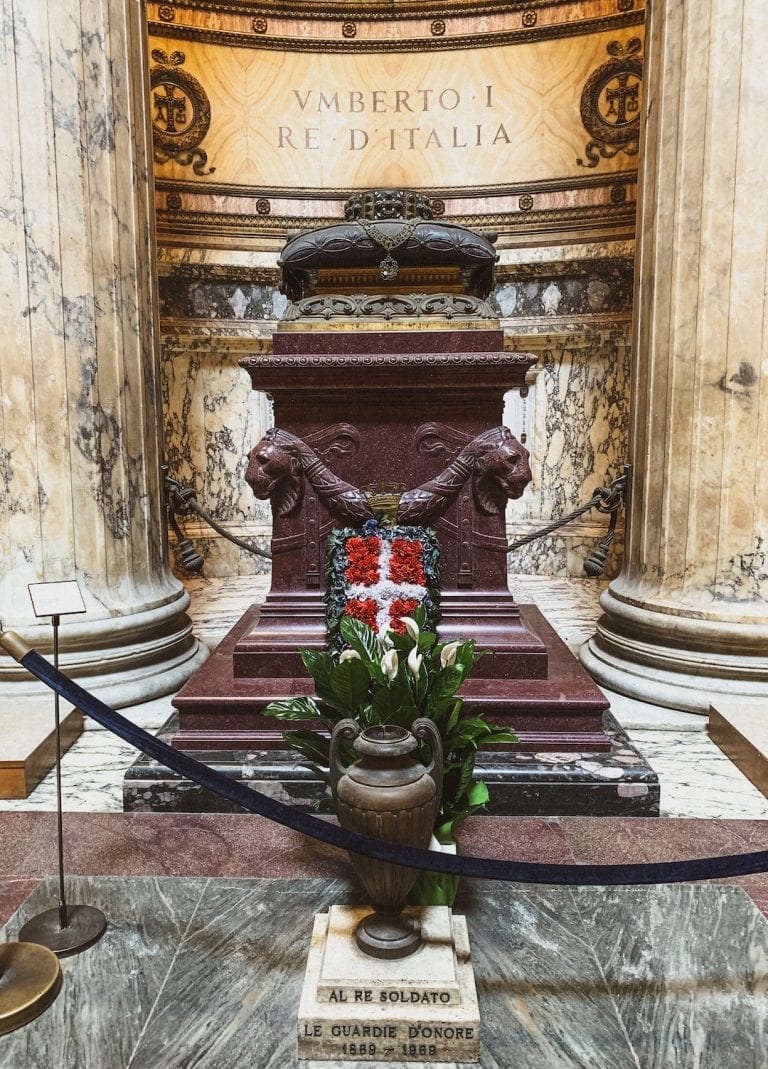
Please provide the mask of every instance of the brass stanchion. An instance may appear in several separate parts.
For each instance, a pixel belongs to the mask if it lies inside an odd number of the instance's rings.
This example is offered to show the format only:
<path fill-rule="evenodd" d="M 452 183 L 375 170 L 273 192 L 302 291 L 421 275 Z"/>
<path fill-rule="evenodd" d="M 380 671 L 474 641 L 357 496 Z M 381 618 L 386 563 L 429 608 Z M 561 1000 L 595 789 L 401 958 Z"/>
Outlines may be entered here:
<path fill-rule="evenodd" d="M 61 968 L 56 954 L 46 947 L 35 943 L 14 942 L 0 945 L 0 1036 L 25 1025 L 44 1012 L 56 998 L 61 987 Z"/>

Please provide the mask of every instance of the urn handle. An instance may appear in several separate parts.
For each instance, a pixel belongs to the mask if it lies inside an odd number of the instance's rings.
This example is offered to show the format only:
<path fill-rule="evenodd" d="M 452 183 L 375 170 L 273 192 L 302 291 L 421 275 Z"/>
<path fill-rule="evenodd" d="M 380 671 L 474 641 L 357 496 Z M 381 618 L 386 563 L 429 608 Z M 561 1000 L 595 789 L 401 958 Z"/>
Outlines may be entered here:
<path fill-rule="evenodd" d="M 418 718 L 413 723 L 411 730 L 416 739 L 426 739 L 430 742 L 432 750 L 432 761 L 426 769 L 428 775 L 432 778 L 435 786 L 438 809 L 442 798 L 443 774 L 443 751 L 442 740 L 438 728 L 430 718 Z"/>
<path fill-rule="evenodd" d="M 340 721 L 335 725 L 331 737 L 329 754 L 330 776 L 330 784 L 332 793 L 335 801 L 338 781 L 344 775 L 346 770 L 339 760 L 339 752 L 342 741 L 347 740 L 351 742 L 360 734 L 360 727 L 353 719 L 347 718 Z"/>

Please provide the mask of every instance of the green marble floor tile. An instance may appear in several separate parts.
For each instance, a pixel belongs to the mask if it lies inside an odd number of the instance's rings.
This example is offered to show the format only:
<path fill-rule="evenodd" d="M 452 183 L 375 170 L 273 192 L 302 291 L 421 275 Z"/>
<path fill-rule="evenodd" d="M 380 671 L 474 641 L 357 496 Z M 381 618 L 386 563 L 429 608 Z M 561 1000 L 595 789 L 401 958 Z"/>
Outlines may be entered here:
<path fill-rule="evenodd" d="M 684 885 L 637 888 L 576 889 L 575 896 L 605 975 L 643 1069 L 766 1069 L 768 1065 L 768 922 L 740 888 L 720 885 Z"/>
<path fill-rule="evenodd" d="M 569 888 L 523 887 L 474 883 L 468 905 L 468 921 L 482 1021 L 483 1067 L 509 1069 L 514 1051 L 514 1065 L 532 1069 L 636 1069 L 637 1063 L 624 1024 L 607 985 Z"/>
<path fill-rule="evenodd" d="M 768 925 L 739 888 L 707 885 L 630 889 L 521 887 L 465 881 L 461 901 L 468 920 L 482 1019 L 482 1068 L 489 1069 L 764 1069 L 768 1065 L 767 1004 Z M 63 962 L 63 992 L 49 1010 L 30 1025 L 0 1039 L 0 1069 L 232 1069 L 241 1065 L 262 1069 L 296 1068 L 296 1019 L 313 917 L 333 902 L 357 901 L 357 892 L 344 883 L 320 880 L 125 878 L 71 878 L 70 900 L 100 906 L 111 924 L 101 943 Z M 26 919 L 55 903 L 55 881 L 46 880 L 7 926 L 11 938 Z M 302 1069 L 375 1068 L 377 1063 L 305 1063 Z"/>
<path fill-rule="evenodd" d="M 124 1069 L 170 970 L 208 881 L 204 879 L 75 877 L 66 880 L 68 902 L 86 904 L 101 908 L 108 921 L 107 931 L 98 943 L 79 954 L 61 960 L 63 980 L 61 994 L 41 1017 L 15 1032 L 0 1037 L 0 1069 Z M 58 880 L 44 879 L 6 926 L 7 939 L 14 939 L 25 920 L 57 904 Z"/>
<path fill-rule="evenodd" d="M 320 880 L 275 881 L 258 880 L 217 880 L 210 883 L 196 913 L 194 929 L 190 931 L 130 1063 L 130 1069 L 150 1069 L 177 1064 L 187 1069 L 223 1069 L 245 1064 L 263 1069 L 283 1069 L 296 1063 L 296 1019 L 314 914 L 350 896 L 345 884 Z"/>

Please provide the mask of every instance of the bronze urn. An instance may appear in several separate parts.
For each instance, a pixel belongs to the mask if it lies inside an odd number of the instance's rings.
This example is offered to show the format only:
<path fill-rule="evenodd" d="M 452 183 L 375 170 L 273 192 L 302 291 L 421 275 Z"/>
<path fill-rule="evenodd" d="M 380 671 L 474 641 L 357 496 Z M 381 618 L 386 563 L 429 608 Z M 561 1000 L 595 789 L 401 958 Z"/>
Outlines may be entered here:
<path fill-rule="evenodd" d="M 361 731 L 355 721 L 348 719 L 339 722 L 333 732 L 330 751 L 331 785 L 339 822 L 343 828 L 388 841 L 421 848 L 428 847 L 441 799 L 443 754 L 439 731 L 431 720 L 423 718 L 415 720 L 410 730 L 394 725 L 381 725 Z M 378 958 L 401 958 L 413 953 L 421 944 L 420 926 L 416 918 L 402 914 L 408 893 L 419 874 L 415 870 L 351 853 L 350 858 L 375 911 L 363 918 L 356 929 L 356 943 L 365 953 Z M 353 749 L 360 758 L 345 769 L 338 758 L 342 741 L 353 741 Z M 432 761 L 427 768 L 413 755 L 421 739 L 428 739 L 432 749 Z"/>

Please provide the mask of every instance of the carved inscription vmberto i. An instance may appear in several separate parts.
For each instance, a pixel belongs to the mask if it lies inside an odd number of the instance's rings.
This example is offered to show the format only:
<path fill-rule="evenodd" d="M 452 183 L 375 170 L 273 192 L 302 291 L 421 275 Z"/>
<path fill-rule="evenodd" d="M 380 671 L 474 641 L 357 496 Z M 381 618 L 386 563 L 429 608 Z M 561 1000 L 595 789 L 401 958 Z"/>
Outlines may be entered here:
<path fill-rule="evenodd" d="M 513 143 L 510 134 L 494 109 L 494 86 L 488 84 L 475 89 L 447 87 L 373 89 L 369 90 L 291 90 L 290 112 L 296 112 L 296 118 L 277 125 L 276 146 L 281 149 L 321 150 L 328 133 L 323 129 L 322 116 L 345 115 L 349 120 L 343 135 L 339 140 L 331 134 L 337 149 L 358 153 L 375 144 L 395 153 L 433 149 L 462 149 Z M 371 123 L 371 116 L 381 116 L 381 124 Z M 366 125 L 355 125 L 356 115 Z"/>

